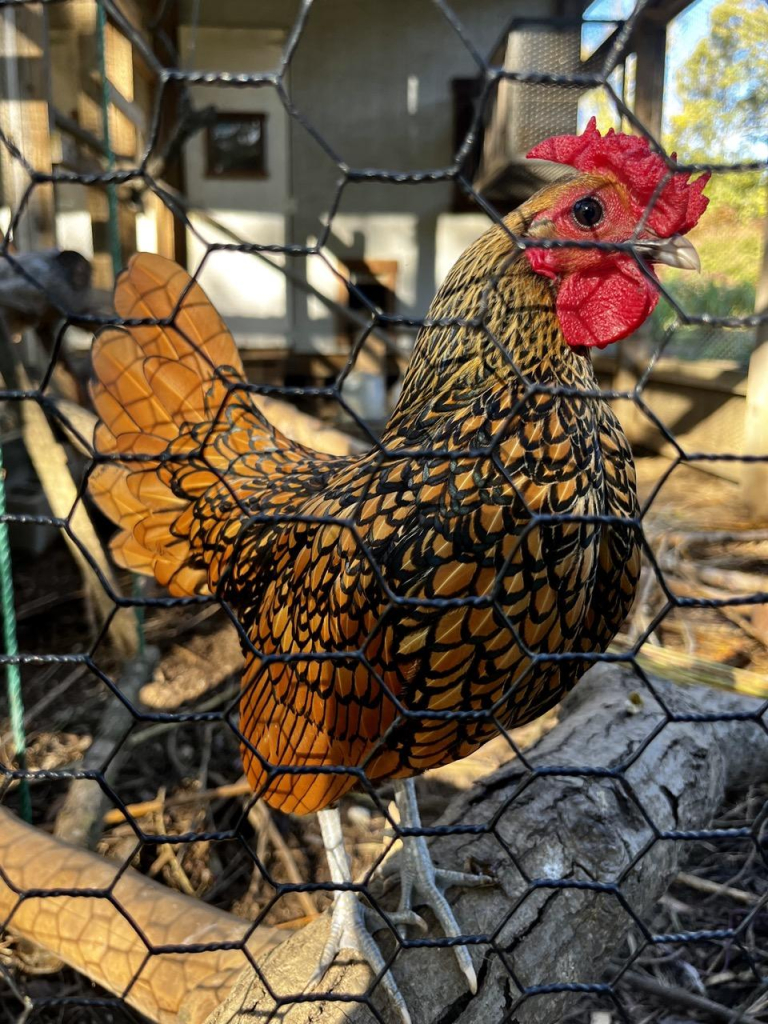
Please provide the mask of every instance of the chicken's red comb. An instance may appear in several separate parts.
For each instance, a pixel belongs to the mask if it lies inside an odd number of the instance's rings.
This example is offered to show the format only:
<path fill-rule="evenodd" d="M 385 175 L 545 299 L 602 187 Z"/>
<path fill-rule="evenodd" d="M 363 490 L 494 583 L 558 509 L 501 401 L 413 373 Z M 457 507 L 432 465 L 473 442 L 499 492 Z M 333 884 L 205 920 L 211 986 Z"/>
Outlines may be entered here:
<path fill-rule="evenodd" d="M 688 173 L 671 173 L 661 155 L 652 151 L 646 138 L 615 132 L 612 128 L 602 137 L 596 126 L 596 118 L 592 117 L 582 135 L 553 136 L 531 149 L 526 157 L 546 160 L 568 165 L 584 172 L 608 171 L 628 187 L 635 212 L 639 221 L 663 179 L 668 178 L 653 201 L 653 208 L 645 223 L 661 238 L 688 232 L 698 221 L 710 201 L 701 193 L 710 176 L 707 172 L 690 183 Z"/>

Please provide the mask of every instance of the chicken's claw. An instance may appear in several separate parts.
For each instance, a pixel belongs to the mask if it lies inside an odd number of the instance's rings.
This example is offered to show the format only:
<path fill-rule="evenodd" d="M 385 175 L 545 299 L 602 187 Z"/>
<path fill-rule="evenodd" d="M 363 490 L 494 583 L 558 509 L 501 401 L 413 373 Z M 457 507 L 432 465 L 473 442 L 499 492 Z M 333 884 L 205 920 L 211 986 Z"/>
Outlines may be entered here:
<path fill-rule="evenodd" d="M 404 1024 L 411 1024 L 411 1018 L 404 999 L 384 958 L 365 921 L 366 908 L 361 903 L 355 891 L 336 892 L 330 932 L 316 969 L 306 988 L 312 988 L 320 982 L 340 951 L 350 949 L 367 962 L 394 1006 Z"/>
<path fill-rule="evenodd" d="M 448 938 L 460 938 L 462 931 L 444 893 L 444 889 L 452 886 L 475 887 L 493 884 L 494 879 L 486 875 L 461 872 L 435 868 L 424 836 L 406 835 L 402 837 L 402 850 L 399 861 L 401 880 L 400 902 L 397 911 L 388 915 L 390 922 L 406 926 L 414 925 L 426 931 L 426 923 L 413 909 L 414 905 L 425 905 L 430 907 Z M 402 827 L 417 828 L 421 825 L 413 780 L 396 781 L 396 798 Z M 477 975 L 466 945 L 455 945 L 453 949 L 460 968 L 466 977 L 470 989 L 473 994 L 477 992 Z M 386 861 L 384 871 L 388 874 L 396 870 L 397 861 Z"/>

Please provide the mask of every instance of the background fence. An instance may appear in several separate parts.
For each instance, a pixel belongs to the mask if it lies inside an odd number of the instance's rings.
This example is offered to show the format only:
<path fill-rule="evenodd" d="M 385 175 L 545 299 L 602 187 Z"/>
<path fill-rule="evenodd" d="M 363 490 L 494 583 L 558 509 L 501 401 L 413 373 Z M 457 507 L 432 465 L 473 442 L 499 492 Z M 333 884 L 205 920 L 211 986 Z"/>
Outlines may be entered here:
<path fill-rule="evenodd" d="M 252 386 L 285 430 L 328 451 L 352 451 L 374 443 L 390 411 L 431 296 L 465 245 L 544 182 L 549 171 L 522 159 L 547 134 L 575 131 L 589 113 L 678 149 L 681 169 L 713 170 L 712 206 L 694 236 L 705 263 L 700 283 L 665 294 L 649 328 L 596 360 L 599 378 L 637 449 L 644 564 L 637 603 L 618 640 L 564 706 L 522 730 L 503 731 L 475 756 L 419 780 L 425 829 L 440 863 L 488 870 L 499 884 L 452 898 L 479 972 L 480 994 L 471 1001 L 438 929 L 400 939 L 385 920 L 394 905 L 372 873 L 397 844 L 389 787 L 364 787 L 342 804 L 355 876 L 383 918 L 379 938 L 418 1022 L 768 1021 L 768 687 L 768 534 L 764 528 L 768 454 L 764 227 L 766 183 L 766 8 L 747 0 L 710 5 L 679 34 L 686 3 L 648 0 L 631 10 L 552 6 L 533 19 L 509 3 L 233 3 L 0 0 L 3 65 L 0 169 L 5 229 L 0 266 L 3 488 L 0 495 L 0 577 L 9 711 L 2 727 L 4 817 L 0 818 L 1 1021 L 314 1019 L 389 1020 L 390 1007 L 364 966 L 335 966 L 321 985 L 304 992 L 332 893 L 314 820 L 270 813 L 241 780 L 237 725 L 241 640 L 223 601 L 177 598 L 113 568 L 101 545 L 110 531 L 86 496 L 93 423 L 85 388 L 92 330 L 119 321 L 110 305 L 114 276 L 136 249 L 156 251 L 189 266 L 237 336 Z M 81 847 L 65 856 L 50 835 Z M 169 890 L 196 900 L 163 902 Z"/>

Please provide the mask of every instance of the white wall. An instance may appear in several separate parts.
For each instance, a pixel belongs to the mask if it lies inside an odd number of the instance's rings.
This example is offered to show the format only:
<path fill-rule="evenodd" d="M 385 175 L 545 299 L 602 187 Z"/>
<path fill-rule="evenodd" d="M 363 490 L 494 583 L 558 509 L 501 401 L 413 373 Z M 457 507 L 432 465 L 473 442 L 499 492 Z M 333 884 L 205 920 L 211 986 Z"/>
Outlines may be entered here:
<path fill-rule="evenodd" d="M 335 158 L 351 167 L 406 171 L 446 167 L 453 158 L 453 109 L 451 80 L 475 75 L 478 69 L 469 51 L 431 0 L 326 0 L 312 6 L 286 80 L 292 103 L 334 152 L 330 156 L 297 120 L 288 119 L 289 178 L 283 221 L 286 242 L 304 245 L 321 234 L 342 174 Z M 411 184 L 365 181 L 346 184 L 327 245 L 331 259 L 398 260 L 397 313 L 413 317 L 424 316 L 437 287 L 457 255 L 489 223 L 484 214 L 450 214 L 454 186 L 449 182 Z M 191 22 L 195 8 L 200 12 L 196 46 L 218 34 L 221 42 L 207 53 L 206 60 L 219 59 L 218 70 L 275 70 L 278 63 L 277 45 L 270 53 L 251 44 L 256 29 L 281 30 L 287 37 L 299 9 L 294 0 L 181 0 L 181 21 Z M 554 11 L 554 0 L 541 0 L 534 13 L 522 0 L 452 0 L 478 51 L 488 55 L 514 15 L 545 15 Z M 340 331 L 325 307 L 297 288 L 288 293 L 288 340 L 294 349 L 330 351 Z M 218 209 L 248 237 L 269 240 L 276 201 L 255 189 L 234 191 L 228 184 L 214 198 Z M 264 103 L 275 90 L 195 87 L 198 103 Z M 309 261 L 287 257 L 292 271 L 303 277 L 323 279 L 324 273 Z M 244 268 L 233 278 L 232 313 L 242 300 L 239 290 L 247 275 Z M 244 300 L 253 303 L 253 286 L 247 287 Z"/>
<path fill-rule="evenodd" d="M 287 115 L 274 89 L 241 89 L 199 86 L 191 88 L 195 102 L 201 106 L 213 105 L 224 111 L 267 114 L 266 179 L 236 179 L 206 178 L 205 132 L 197 132 L 185 146 L 185 190 L 190 203 L 208 212 L 226 231 L 218 230 L 204 217 L 191 213 L 192 230 L 187 233 L 187 263 L 191 272 L 199 268 L 210 244 L 231 244 L 234 236 L 244 241 L 268 245 L 284 245 L 288 236 L 289 198 L 289 131 Z M 283 347 L 293 328 L 287 283 L 281 272 L 253 254 L 225 251 L 210 252 L 197 277 L 243 347 Z M 286 38 L 283 29 L 215 28 L 180 28 L 181 65 L 187 69 L 239 73 L 269 70 L 278 62 Z M 274 264 L 283 264 L 285 257 L 279 254 L 268 256 Z"/>
<path fill-rule="evenodd" d="M 89 204 L 88 187 L 77 183 L 59 184 L 55 186 L 56 225 L 56 240 L 59 248 L 76 250 L 89 260 L 94 257 L 93 229 Z"/>

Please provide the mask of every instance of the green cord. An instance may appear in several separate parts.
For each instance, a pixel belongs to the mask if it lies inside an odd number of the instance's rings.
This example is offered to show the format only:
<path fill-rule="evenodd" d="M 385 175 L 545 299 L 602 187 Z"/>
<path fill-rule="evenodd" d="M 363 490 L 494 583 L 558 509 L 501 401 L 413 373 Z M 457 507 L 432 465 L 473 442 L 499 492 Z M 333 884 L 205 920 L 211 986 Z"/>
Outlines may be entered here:
<path fill-rule="evenodd" d="M 18 654 L 18 648 L 8 525 L 4 518 L 0 518 L 0 604 L 2 613 L 5 654 L 12 657 Z M 19 768 L 26 770 L 26 740 L 24 724 L 24 711 L 20 667 L 15 663 L 6 663 L 6 676 L 11 726 Z M 29 785 L 27 778 L 22 778 L 20 784 L 21 812 L 24 819 L 29 822 L 32 817 Z M 0 447 L 0 517 L 4 517 L 6 513 L 5 471 L 3 466 L 2 447 Z"/>

